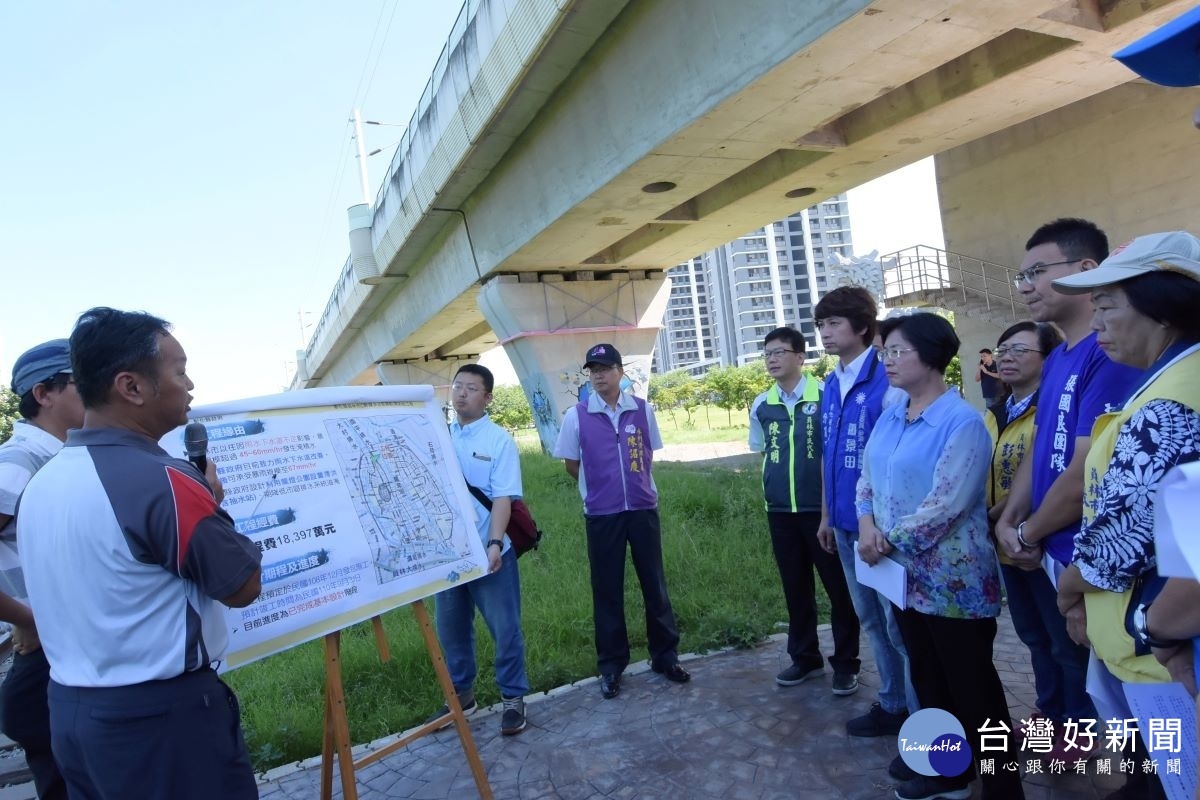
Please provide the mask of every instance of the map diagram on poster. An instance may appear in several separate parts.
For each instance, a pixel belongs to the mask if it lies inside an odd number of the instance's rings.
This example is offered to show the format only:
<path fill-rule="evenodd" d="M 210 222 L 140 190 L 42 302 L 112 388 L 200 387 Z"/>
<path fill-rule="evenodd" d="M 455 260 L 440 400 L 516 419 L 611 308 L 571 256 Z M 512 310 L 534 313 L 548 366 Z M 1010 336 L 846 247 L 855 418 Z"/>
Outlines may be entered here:
<path fill-rule="evenodd" d="M 435 566 L 453 563 L 460 557 L 454 546 L 454 510 L 444 487 L 410 444 L 414 437 L 403 433 L 408 419 L 398 416 L 331 418 L 325 425 L 359 521 L 372 554 L 373 565 L 380 585 Z"/>
<path fill-rule="evenodd" d="M 221 668 L 230 669 L 324 635 L 485 574 L 487 561 L 475 524 L 474 503 L 467 490 L 440 406 L 430 386 L 382 386 L 309 389 L 194 409 L 193 420 L 206 425 L 209 458 L 216 466 L 224 491 L 223 509 L 262 553 L 262 593 L 245 609 L 223 609 L 228 642 Z M 174 456 L 183 456 L 182 427 L 163 438 L 161 445 Z"/>

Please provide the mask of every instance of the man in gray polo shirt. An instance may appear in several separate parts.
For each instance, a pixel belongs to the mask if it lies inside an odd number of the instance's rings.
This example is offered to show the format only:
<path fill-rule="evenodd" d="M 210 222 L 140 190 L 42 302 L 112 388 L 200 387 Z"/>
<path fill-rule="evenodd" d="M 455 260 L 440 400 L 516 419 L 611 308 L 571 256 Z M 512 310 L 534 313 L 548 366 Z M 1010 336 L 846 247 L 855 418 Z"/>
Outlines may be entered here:
<path fill-rule="evenodd" d="M 21 500 L 17 521 L 24 575 L 50 669 L 49 701 L 53 750 L 72 797 L 120 800 L 143 797 L 179 800 L 251 800 L 259 795 L 242 734 L 236 697 L 211 668 L 227 645 L 227 630 L 219 605 L 244 608 L 260 594 L 260 553 L 219 506 L 220 487 L 212 461 L 206 476 L 190 463 L 170 457 L 157 442 L 186 421 L 193 385 L 187 374 L 185 353 L 163 320 L 144 313 L 94 307 L 80 317 L 70 339 L 73 375 L 86 412 L 82 430 L 72 430 L 62 451 L 31 479 Z"/>

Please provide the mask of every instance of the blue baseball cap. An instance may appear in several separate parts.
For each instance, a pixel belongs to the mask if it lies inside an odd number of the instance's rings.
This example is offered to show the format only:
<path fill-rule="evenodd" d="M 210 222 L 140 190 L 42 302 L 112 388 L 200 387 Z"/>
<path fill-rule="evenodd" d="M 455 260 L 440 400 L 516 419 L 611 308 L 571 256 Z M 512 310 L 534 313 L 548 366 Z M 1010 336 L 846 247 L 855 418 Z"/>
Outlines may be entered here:
<path fill-rule="evenodd" d="M 28 350 L 18 357 L 13 367 L 12 390 L 19 397 L 32 390 L 35 385 L 46 381 L 59 374 L 72 372 L 68 339 L 56 339 L 38 345 Z"/>
<path fill-rule="evenodd" d="M 1184 87 L 1200 85 L 1200 7 L 1196 7 L 1115 53 L 1113 57 L 1145 79 L 1157 84 L 1173 87 Z"/>

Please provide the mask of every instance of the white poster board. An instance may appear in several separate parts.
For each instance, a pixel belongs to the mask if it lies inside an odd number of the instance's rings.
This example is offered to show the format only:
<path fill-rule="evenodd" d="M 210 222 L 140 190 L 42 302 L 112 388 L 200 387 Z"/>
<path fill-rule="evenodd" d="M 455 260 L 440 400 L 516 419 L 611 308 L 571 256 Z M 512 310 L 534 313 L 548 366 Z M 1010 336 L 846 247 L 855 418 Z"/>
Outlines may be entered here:
<path fill-rule="evenodd" d="M 475 524 L 473 505 L 452 446 L 442 411 L 431 386 L 384 386 L 307 389 L 192 409 L 192 419 L 207 426 L 209 459 L 216 464 L 225 494 L 222 506 L 262 553 L 262 594 L 250 607 L 225 610 L 229 643 L 221 669 L 232 669 L 359 622 L 485 574 L 487 561 Z M 182 426 L 160 442 L 170 454 L 184 457 Z"/>

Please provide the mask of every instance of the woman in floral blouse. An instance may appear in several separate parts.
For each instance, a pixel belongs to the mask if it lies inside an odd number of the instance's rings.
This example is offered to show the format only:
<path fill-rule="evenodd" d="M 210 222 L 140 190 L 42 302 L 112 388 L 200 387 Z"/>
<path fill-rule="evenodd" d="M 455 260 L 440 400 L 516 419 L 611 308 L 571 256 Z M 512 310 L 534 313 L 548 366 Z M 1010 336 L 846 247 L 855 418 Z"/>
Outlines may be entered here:
<path fill-rule="evenodd" d="M 1086 491 L 1083 525 L 1076 536 L 1074 561 L 1059 578 L 1059 607 L 1066 613 L 1083 601 L 1086 609 L 1086 632 L 1075 622 L 1071 634 L 1082 643 L 1090 643 L 1108 675 L 1125 682 L 1168 681 L 1168 674 L 1149 653 L 1148 641 L 1135 642 L 1133 606 L 1151 603 L 1162 582 L 1157 576 L 1153 535 L 1154 496 L 1161 478 L 1174 466 L 1200 460 L 1200 258 L 1200 239 L 1183 231 L 1142 236 L 1119 248 L 1095 269 L 1053 283 L 1057 291 L 1069 293 L 1091 292 L 1095 312 L 1092 325 L 1098 342 L 1113 361 L 1145 369 L 1142 383 L 1121 409 L 1097 419 L 1085 468 Z"/>
<path fill-rule="evenodd" d="M 938 315 L 919 313 L 882 322 L 883 348 L 880 352 L 890 383 L 908 393 L 908 402 L 894 404 L 883 412 L 866 446 L 856 499 L 859 518 L 859 555 L 871 566 L 887 555 L 906 567 L 907 607 L 897 610 L 897 619 L 911 663 L 912 681 L 922 707 L 947 710 L 962 723 L 974 762 L 983 755 L 981 732 L 1012 729 L 1004 691 L 991 657 L 1000 606 L 1000 585 L 996 554 L 988 532 L 985 488 L 992 445 L 979 413 L 945 383 L 944 372 L 961 344 L 951 325 Z M 920 776 L 897 787 L 896 798 L 969 798 L 974 769 L 957 776 Z M 983 776 L 983 798 L 1023 799 L 1019 773 L 997 769 Z"/>

